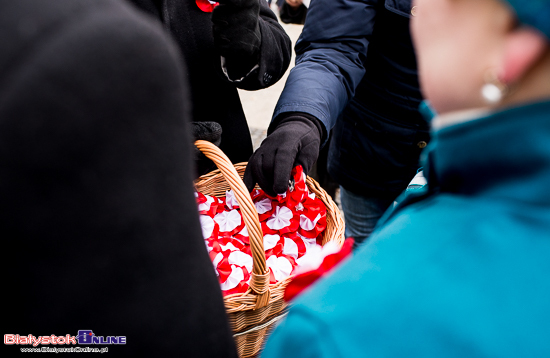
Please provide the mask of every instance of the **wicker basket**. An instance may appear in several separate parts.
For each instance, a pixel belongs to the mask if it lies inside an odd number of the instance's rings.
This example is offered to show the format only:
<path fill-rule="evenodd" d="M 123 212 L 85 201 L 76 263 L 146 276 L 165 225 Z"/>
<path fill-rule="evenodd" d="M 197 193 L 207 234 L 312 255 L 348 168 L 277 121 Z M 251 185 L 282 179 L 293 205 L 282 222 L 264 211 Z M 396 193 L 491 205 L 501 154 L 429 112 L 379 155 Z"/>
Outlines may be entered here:
<path fill-rule="evenodd" d="M 293 276 L 274 284 L 269 283 L 269 271 L 267 267 L 263 243 L 263 236 L 257 212 L 248 191 L 241 179 L 247 163 L 239 163 L 234 166 L 221 150 L 209 142 L 200 140 L 195 142 L 196 147 L 217 165 L 219 169 L 202 176 L 194 182 L 196 190 L 207 195 L 219 197 L 224 197 L 226 190 L 232 189 L 240 206 L 243 219 L 248 230 L 253 260 L 253 267 L 251 275 L 250 287 L 247 292 L 225 296 L 224 301 L 240 357 L 254 357 L 259 353 L 268 334 L 276 322 L 285 312 L 286 304 L 283 299 L 284 291 Z M 310 192 L 314 193 L 327 207 L 327 224 L 323 239 L 323 245 L 327 242 L 333 240 L 341 246 L 344 241 L 344 222 L 338 208 L 329 195 L 312 179 L 307 176 L 306 183 Z"/>

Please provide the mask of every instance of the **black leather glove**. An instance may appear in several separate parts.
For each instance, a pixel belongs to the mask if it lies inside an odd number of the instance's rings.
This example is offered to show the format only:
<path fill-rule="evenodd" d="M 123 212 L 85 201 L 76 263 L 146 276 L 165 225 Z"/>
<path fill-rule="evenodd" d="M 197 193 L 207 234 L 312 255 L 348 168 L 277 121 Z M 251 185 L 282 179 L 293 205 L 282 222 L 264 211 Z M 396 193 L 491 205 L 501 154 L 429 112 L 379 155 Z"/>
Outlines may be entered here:
<path fill-rule="evenodd" d="M 259 60 L 261 40 L 261 34 L 259 24 L 260 1 L 266 0 L 219 0 L 219 4 L 213 11 L 212 16 L 214 43 L 220 55 L 226 59 L 226 68 L 231 79 L 236 79 L 244 77 L 257 64 Z"/>
<path fill-rule="evenodd" d="M 276 126 L 262 143 L 255 153 L 251 156 L 246 169 L 243 180 L 250 192 L 257 182 L 268 195 L 274 196 L 285 192 L 288 187 L 292 169 L 298 165 L 302 165 L 305 174 L 307 174 L 318 157 L 321 141 L 324 136 L 324 127 L 318 119 L 308 114 L 302 113 L 283 114 L 284 118 L 275 122 Z"/>

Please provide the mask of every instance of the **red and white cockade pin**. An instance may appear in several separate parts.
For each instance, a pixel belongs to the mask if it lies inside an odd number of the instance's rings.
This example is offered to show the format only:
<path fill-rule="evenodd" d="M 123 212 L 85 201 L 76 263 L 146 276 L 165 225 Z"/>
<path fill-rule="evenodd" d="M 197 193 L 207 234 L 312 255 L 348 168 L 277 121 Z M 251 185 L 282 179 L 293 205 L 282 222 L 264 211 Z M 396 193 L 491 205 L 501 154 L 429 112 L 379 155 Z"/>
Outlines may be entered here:
<path fill-rule="evenodd" d="M 207 0 L 196 0 L 196 3 L 199 8 L 200 9 L 204 12 L 212 12 L 215 7 L 220 4 L 218 2 Z"/>
<path fill-rule="evenodd" d="M 219 236 L 231 236 L 240 232 L 241 232 L 244 227 L 244 222 L 242 219 L 241 213 L 237 210 L 233 210 L 229 211 L 224 211 L 218 214 L 214 217 L 214 221 L 219 225 Z"/>

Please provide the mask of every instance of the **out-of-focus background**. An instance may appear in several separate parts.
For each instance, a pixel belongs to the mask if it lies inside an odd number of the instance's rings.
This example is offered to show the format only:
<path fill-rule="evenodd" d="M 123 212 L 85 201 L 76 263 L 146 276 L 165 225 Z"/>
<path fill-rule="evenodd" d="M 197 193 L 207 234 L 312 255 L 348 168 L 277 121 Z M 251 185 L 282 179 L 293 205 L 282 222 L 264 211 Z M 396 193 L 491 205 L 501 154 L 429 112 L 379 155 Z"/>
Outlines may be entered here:
<path fill-rule="evenodd" d="M 250 91 L 238 90 L 251 133 L 255 151 L 265 137 L 275 107 L 279 97 L 283 89 L 290 70 L 294 65 L 295 59 L 294 48 L 293 50 L 291 64 L 288 69 L 283 78 L 269 88 L 257 91 Z M 282 23 L 279 18 L 280 23 L 291 39 L 294 46 L 303 28 L 303 25 L 289 24 Z M 278 9 L 274 1 L 271 6 L 272 10 L 278 15 Z"/>

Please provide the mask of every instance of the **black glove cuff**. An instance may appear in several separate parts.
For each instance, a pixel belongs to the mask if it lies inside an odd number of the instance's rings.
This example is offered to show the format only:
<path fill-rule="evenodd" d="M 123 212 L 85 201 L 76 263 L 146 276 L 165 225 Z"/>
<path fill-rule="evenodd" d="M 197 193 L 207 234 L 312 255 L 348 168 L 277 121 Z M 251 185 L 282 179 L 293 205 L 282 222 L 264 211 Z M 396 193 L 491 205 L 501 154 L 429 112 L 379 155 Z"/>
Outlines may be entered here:
<path fill-rule="evenodd" d="M 252 70 L 256 66 L 259 64 L 260 53 L 259 49 L 256 54 L 248 58 L 240 56 L 238 58 L 230 57 L 225 57 L 225 68 L 227 72 L 229 79 L 233 81 L 242 79 L 248 75 Z"/>
<path fill-rule="evenodd" d="M 309 125 L 313 128 L 317 128 L 321 144 L 324 143 L 327 137 L 327 132 L 325 127 L 323 123 L 318 119 L 314 116 L 308 113 L 300 112 L 285 112 L 278 115 L 271 123 L 267 131 L 267 135 L 271 134 L 276 128 L 281 126 L 289 122 L 294 122 L 298 121 Z"/>

